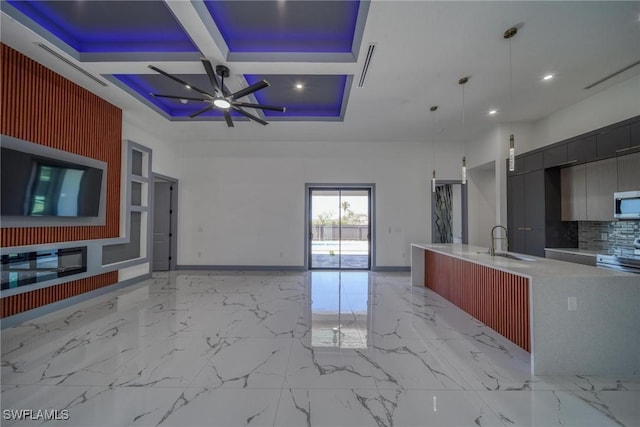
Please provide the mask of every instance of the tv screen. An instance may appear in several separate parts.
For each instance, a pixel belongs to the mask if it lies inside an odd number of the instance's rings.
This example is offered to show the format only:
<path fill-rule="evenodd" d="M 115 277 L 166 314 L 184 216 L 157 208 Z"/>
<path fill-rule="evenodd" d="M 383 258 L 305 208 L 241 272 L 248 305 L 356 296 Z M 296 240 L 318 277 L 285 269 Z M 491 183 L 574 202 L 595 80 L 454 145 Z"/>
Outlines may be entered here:
<path fill-rule="evenodd" d="M 0 152 L 1 160 L 1 216 L 69 217 L 99 217 L 100 198 L 102 183 L 102 170 L 84 165 L 76 164 L 39 156 L 3 147 Z"/>

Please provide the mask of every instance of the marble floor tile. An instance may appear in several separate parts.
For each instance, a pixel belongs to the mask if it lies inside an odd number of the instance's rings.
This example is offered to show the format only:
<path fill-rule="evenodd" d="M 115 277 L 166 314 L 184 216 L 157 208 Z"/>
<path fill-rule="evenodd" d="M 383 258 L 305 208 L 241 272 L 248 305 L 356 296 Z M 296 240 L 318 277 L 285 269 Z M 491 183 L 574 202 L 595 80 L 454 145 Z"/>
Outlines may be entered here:
<path fill-rule="evenodd" d="M 151 279 L 117 290 L 1 331 L 1 397 L 3 410 L 68 410 L 69 420 L 49 420 L 43 425 L 62 426 L 313 426 L 475 426 L 640 426 L 640 376 L 532 376 L 529 354 L 428 289 L 411 287 L 408 273 L 348 272 L 275 272 L 182 271 L 157 274 Z M 2 426 L 42 426 L 43 420 L 1 419 Z"/>
<path fill-rule="evenodd" d="M 619 392 L 615 391 L 595 393 L 559 391 L 547 391 L 537 390 L 525 393 L 517 392 L 477 392 L 481 399 L 490 407 L 493 414 L 510 425 L 525 426 L 585 426 L 601 427 L 610 426 L 636 426 L 640 417 L 640 392 Z"/>
<path fill-rule="evenodd" d="M 29 386 L 16 386 L 2 392 L 2 411 L 14 411 L 15 417 L 19 410 L 30 410 L 34 412 L 28 416 L 36 419 L 7 419 L 7 413 L 3 412 L 2 426 L 13 426 L 25 427 L 38 426 L 90 427 L 113 426 L 157 426 L 180 398 L 183 392 L 181 388 L 144 387 L 136 388 L 121 387 L 117 388 L 101 387 L 28 385 Z M 37 416 L 37 410 L 55 410 L 58 418 L 45 421 Z"/>
<path fill-rule="evenodd" d="M 212 348 L 210 358 L 191 383 L 189 387 L 200 386 L 210 388 L 278 388 L 282 387 L 292 342 L 292 339 L 280 338 L 226 337 L 219 340 Z"/>
<path fill-rule="evenodd" d="M 282 393 L 274 426 L 282 427 L 305 426 L 376 426 L 380 427 L 403 426 L 497 426 L 503 424 L 474 392 L 466 391 L 391 390 L 345 389 L 336 390 L 326 389 L 289 389 L 285 388 Z"/>

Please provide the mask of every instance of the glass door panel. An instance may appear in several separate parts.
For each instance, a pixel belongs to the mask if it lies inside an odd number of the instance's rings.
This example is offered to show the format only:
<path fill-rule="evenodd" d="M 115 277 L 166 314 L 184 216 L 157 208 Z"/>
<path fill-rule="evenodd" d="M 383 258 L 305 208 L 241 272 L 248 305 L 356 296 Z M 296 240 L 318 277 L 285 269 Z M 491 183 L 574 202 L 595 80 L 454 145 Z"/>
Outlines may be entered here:
<path fill-rule="evenodd" d="M 339 244 L 340 240 L 340 194 L 339 190 L 321 190 L 313 189 L 311 192 L 311 248 L 311 268 L 321 268 L 336 269 L 340 268 Z"/>
<path fill-rule="evenodd" d="M 309 223 L 310 247 L 310 268 L 315 269 L 370 269 L 370 189 L 336 188 L 324 189 L 310 188 L 310 219 Z"/>
<path fill-rule="evenodd" d="M 340 261 L 340 265 L 342 269 L 369 269 L 369 189 L 363 190 L 341 190 L 340 195 L 341 218 Z"/>

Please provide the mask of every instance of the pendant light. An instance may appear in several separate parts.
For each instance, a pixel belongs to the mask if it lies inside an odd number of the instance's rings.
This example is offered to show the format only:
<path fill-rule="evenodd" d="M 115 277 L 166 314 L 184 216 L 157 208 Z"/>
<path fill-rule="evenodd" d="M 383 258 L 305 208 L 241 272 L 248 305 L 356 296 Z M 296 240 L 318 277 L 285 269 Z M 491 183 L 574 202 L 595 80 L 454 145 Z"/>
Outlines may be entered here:
<path fill-rule="evenodd" d="M 461 78 L 458 82 L 462 89 L 462 124 L 463 134 L 464 136 L 465 117 L 464 113 L 465 111 L 464 106 L 465 108 L 464 86 L 469 80 L 469 76 Z M 462 177 L 461 182 L 464 186 L 467 182 L 466 161 L 466 157 L 463 156 L 462 163 L 462 168 L 461 173 Z"/>
<path fill-rule="evenodd" d="M 509 80 L 510 84 L 509 91 L 510 98 L 509 102 L 510 116 L 510 126 L 509 149 L 509 171 L 511 172 L 515 171 L 515 144 L 513 130 L 513 98 L 512 61 L 512 51 L 511 46 L 512 38 L 516 35 L 518 31 L 516 27 L 511 27 L 504 32 L 503 37 L 509 40 Z"/>
<path fill-rule="evenodd" d="M 436 140 L 435 135 L 436 134 L 435 127 L 435 112 L 438 108 L 438 106 L 433 106 L 429 109 L 432 113 L 432 133 L 433 137 L 432 142 L 433 157 L 432 186 L 432 192 L 435 193 L 436 191 L 436 181 L 435 158 L 435 144 Z"/>

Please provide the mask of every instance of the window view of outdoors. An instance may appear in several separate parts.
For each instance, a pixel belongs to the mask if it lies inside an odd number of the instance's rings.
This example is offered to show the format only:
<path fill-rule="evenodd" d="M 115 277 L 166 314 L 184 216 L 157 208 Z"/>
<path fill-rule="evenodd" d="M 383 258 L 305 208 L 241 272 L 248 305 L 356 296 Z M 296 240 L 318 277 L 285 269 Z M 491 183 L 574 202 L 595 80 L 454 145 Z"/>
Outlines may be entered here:
<path fill-rule="evenodd" d="M 369 190 L 312 190 L 311 197 L 311 268 L 358 269 L 370 269 L 369 252 Z"/>

